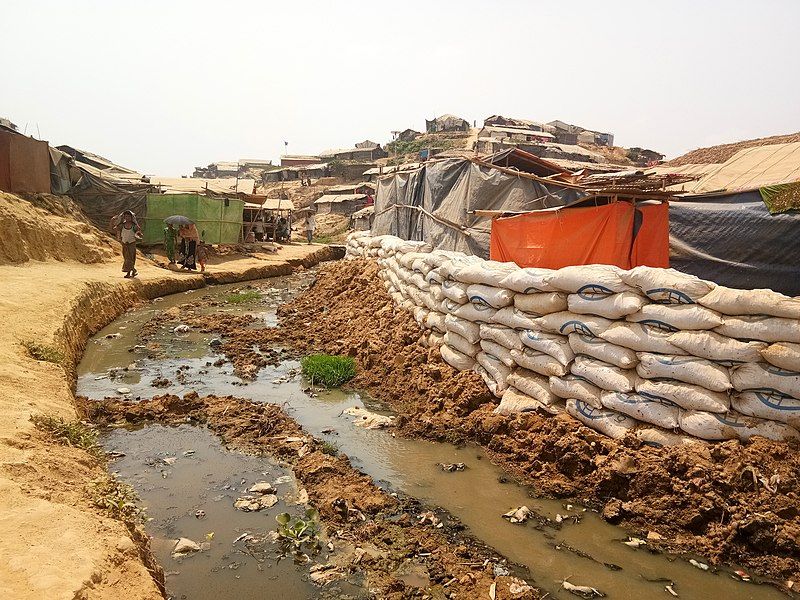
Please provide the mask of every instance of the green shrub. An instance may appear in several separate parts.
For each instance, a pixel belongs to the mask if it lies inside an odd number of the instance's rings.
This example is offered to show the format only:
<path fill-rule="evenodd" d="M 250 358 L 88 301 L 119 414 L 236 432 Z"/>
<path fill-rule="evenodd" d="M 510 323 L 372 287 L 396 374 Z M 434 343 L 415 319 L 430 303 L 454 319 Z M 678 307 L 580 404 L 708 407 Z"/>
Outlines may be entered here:
<path fill-rule="evenodd" d="M 338 456 L 339 452 L 339 448 L 337 444 L 333 442 L 325 441 L 321 441 L 321 451 L 325 454 L 332 456 Z"/>
<path fill-rule="evenodd" d="M 146 519 L 145 510 L 137 505 L 139 499 L 133 488 L 128 484 L 120 481 L 113 475 L 108 475 L 93 482 L 93 501 L 96 507 L 108 512 L 113 518 L 132 523 L 143 523 Z"/>
<path fill-rule="evenodd" d="M 262 296 L 257 290 L 247 290 L 240 292 L 226 295 L 224 299 L 227 303 L 234 304 L 240 304 L 249 303 L 261 300 Z"/>
<path fill-rule="evenodd" d="M 307 356 L 301 359 L 301 366 L 303 375 L 310 380 L 312 385 L 318 384 L 331 388 L 340 386 L 354 377 L 356 371 L 354 359 L 350 357 L 321 354 Z"/>
<path fill-rule="evenodd" d="M 102 450 L 98 444 L 98 434 L 96 430 L 79 421 L 65 421 L 63 418 L 49 415 L 32 415 L 31 420 L 36 428 L 49 434 L 59 443 L 70 446 L 80 448 L 96 456 L 102 455 Z"/>
<path fill-rule="evenodd" d="M 61 364 L 64 359 L 64 354 L 55 347 L 42 344 L 38 344 L 30 341 L 23 341 L 22 344 L 26 349 L 29 355 L 33 358 L 37 360 L 49 362 L 57 364 Z"/>

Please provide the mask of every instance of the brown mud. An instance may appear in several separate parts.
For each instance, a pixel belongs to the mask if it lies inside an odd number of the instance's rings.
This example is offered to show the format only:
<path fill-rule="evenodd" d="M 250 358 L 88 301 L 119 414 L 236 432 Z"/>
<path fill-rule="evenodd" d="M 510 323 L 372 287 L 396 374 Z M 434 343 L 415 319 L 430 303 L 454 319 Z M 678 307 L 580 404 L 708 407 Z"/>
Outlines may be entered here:
<path fill-rule="evenodd" d="M 431 512 L 415 500 L 380 490 L 369 477 L 356 471 L 344 454 L 332 455 L 326 446 L 310 436 L 277 406 L 230 397 L 202 397 L 192 393 L 182 397 L 166 395 L 135 403 L 112 399 L 96 402 L 80 399 L 84 418 L 102 425 L 135 425 L 152 422 L 171 424 L 190 422 L 203 424 L 222 438 L 229 447 L 251 454 L 268 453 L 290 464 L 298 480 L 308 493 L 309 504 L 317 508 L 328 531 L 328 538 L 339 551 L 330 558 L 339 570 L 364 573 L 366 587 L 377 598 L 488 598 L 492 587 L 498 600 L 538 598 L 538 592 L 516 576 L 494 574 L 494 565 L 505 562 L 493 550 L 464 533 L 462 524 L 442 511 Z"/>
<path fill-rule="evenodd" d="M 734 563 L 787 584 L 800 578 L 800 504 L 797 493 L 800 474 L 800 447 L 795 441 L 783 443 L 757 438 L 745 446 L 737 441 L 666 448 L 646 447 L 633 438 L 612 441 L 565 415 L 550 417 L 530 413 L 507 417 L 492 414 L 496 402 L 478 376 L 471 372 L 457 372 L 442 361 L 437 351 L 425 347 L 419 327 L 408 314 L 396 307 L 381 285 L 375 262 L 351 261 L 328 264 L 320 270 L 316 283 L 279 311 L 280 328 L 249 329 L 205 315 L 206 325 L 225 336 L 221 350 L 240 371 L 257 372 L 261 353 L 280 343 L 300 354 L 317 351 L 354 356 L 359 372 L 350 385 L 365 390 L 398 412 L 397 430 L 404 435 L 459 443 L 473 440 L 484 446 L 497 463 L 545 496 L 571 498 L 600 510 L 608 521 L 642 533 L 655 532 L 662 537 L 651 544 L 672 552 L 692 552 L 707 557 L 713 564 Z"/>

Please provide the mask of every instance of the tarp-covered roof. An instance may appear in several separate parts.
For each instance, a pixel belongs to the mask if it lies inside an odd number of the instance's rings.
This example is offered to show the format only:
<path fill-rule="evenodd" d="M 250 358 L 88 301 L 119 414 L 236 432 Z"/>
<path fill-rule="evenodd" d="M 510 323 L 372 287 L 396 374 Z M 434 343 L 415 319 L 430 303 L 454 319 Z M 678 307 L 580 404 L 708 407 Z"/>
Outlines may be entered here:
<path fill-rule="evenodd" d="M 493 132 L 506 133 L 518 135 L 535 136 L 551 139 L 555 137 L 553 134 L 543 131 L 537 131 L 530 129 L 518 127 L 487 125 L 483 129 L 491 133 Z"/>
<path fill-rule="evenodd" d="M 162 186 L 165 193 L 179 193 L 192 192 L 201 193 L 206 191 L 218 194 L 234 194 L 239 193 L 252 194 L 254 190 L 255 180 L 251 179 L 223 178 L 212 179 L 196 178 L 179 178 L 159 177 L 155 176 L 150 178 L 151 184 Z"/>
<path fill-rule="evenodd" d="M 362 183 L 351 184 L 347 184 L 337 185 L 326 188 L 326 192 L 344 192 L 356 189 L 362 187 L 367 187 L 374 190 L 376 187 L 374 183 L 368 182 L 360 182 Z"/>
<path fill-rule="evenodd" d="M 294 210 L 294 205 L 291 200 L 278 198 L 266 198 L 261 202 L 245 202 L 244 208 L 249 209 L 259 209 L 263 208 L 269 210 Z"/>
<path fill-rule="evenodd" d="M 317 204 L 332 203 L 336 203 L 348 201 L 355 201 L 365 199 L 367 196 L 363 194 L 327 194 L 322 196 L 313 203 Z"/>

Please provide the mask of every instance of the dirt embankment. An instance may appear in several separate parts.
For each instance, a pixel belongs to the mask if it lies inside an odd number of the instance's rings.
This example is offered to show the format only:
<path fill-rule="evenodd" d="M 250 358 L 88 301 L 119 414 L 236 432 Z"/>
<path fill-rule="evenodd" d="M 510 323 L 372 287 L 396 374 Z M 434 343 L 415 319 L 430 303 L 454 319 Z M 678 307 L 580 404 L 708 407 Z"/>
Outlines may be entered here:
<path fill-rule="evenodd" d="M 188 421 L 205 424 L 230 446 L 249 453 L 267 452 L 288 462 L 308 495 L 310 504 L 318 509 L 336 550 L 330 561 L 342 570 L 364 573 L 366 587 L 379 599 L 426 597 L 422 590 L 438 598 L 488 598 L 493 583 L 497 599 L 530 599 L 539 597 L 535 590 L 515 576 L 494 576 L 494 565 L 502 560 L 489 548 L 464 534 L 462 526 L 445 513 L 433 514 L 413 500 L 395 496 L 379 489 L 369 477 L 356 471 L 345 456 L 326 453 L 326 447 L 310 436 L 277 406 L 229 397 L 200 397 L 193 393 L 182 397 L 167 395 L 136 403 L 113 400 L 82 403 L 85 418 L 100 424 L 183 423 Z M 420 587 L 403 580 L 403 574 L 410 566 L 431 584 Z M 444 524 L 440 529 L 430 521 L 430 516 Z"/>
<path fill-rule="evenodd" d="M 672 166 L 682 166 L 687 164 L 724 163 L 739 151 L 748 148 L 766 145 L 800 142 L 800 132 L 796 133 L 759 138 L 724 144 L 703 148 L 696 149 L 669 161 L 665 164 Z"/>
<path fill-rule="evenodd" d="M 279 340 L 301 352 L 320 351 L 355 356 L 359 369 L 352 386 L 367 390 L 399 411 L 398 428 L 403 434 L 453 441 L 477 441 L 486 447 L 497 462 L 545 495 L 572 497 L 600 509 L 607 520 L 644 532 L 653 530 L 665 537 L 662 546 L 675 551 L 695 551 L 715 562 L 737 562 L 762 574 L 782 581 L 800 578 L 800 505 L 797 493 L 800 471 L 800 450 L 796 443 L 778 443 L 759 438 L 746 446 L 736 442 L 669 448 L 644 447 L 634 439 L 617 441 L 606 438 L 565 415 L 551 418 L 531 413 L 506 418 L 491 413 L 495 402 L 476 373 L 455 371 L 421 343 L 421 332 L 411 317 L 394 306 L 377 277 L 377 265 L 363 261 L 332 263 L 321 270 L 316 284 L 281 310 L 281 328 L 269 330 L 227 330 L 224 350 L 241 369 L 251 360 L 253 343 L 267 348 Z"/>

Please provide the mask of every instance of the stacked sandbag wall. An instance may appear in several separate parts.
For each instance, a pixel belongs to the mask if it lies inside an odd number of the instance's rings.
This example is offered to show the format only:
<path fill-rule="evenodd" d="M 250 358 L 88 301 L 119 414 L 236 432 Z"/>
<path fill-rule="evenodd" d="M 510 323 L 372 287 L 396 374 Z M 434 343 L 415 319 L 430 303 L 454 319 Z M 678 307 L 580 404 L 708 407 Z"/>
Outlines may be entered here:
<path fill-rule="evenodd" d="M 665 445 L 703 440 L 748 439 L 755 434 L 776 440 L 800 437 L 800 301 L 769 290 L 732 290 L 671 269 L 637 267 L 627 271 L 608 265 L 571 266 L 556 270 L 520 267 L 454 252 L 433 250 L 425 243 L 358 232 L 348 237 L 346 258 L 377 258 L 385 286 L 396 304 L 409 311 L 426 334 L 428 344 L 439 348 L 443 359 L 456 369 L 477 371 L 500 402 L 495 412 L 503 414 L 537 410 L 552 414 L 564 411 L 598 431 L 617 439 L 631 432 L 645 443 Z"/>

